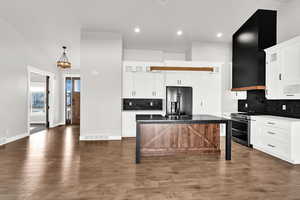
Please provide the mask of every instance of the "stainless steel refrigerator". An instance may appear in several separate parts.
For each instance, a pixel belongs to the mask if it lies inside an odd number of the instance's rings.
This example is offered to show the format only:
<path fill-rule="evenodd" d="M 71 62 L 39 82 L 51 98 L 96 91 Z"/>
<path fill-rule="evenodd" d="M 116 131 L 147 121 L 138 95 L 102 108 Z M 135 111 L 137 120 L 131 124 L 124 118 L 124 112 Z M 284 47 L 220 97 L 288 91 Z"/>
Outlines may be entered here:
<path fill-rule="evenodd" d="M 192 115 L 193 105 L 193 91 L 192 87 L 183 87 L 171 86 L 167 86 L 166 89 L 166 114 L 169 116 L 187 116 Z"/>

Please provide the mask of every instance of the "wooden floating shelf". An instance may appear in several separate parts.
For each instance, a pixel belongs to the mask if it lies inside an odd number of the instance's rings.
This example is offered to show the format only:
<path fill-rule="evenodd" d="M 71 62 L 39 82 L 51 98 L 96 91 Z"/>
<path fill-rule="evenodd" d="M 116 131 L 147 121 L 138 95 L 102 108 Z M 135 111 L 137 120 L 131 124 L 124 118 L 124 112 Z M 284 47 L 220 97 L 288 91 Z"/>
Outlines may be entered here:
<path fill-rule="evenodd" d="M 214 71 L 214 67 L 180 67 L 164 66 L 151 66 L 150 69 L 150 71 L 203 71 L 212 72 Z"/>
<path fill-rule="evenodd" d="M 266 88 L 266 86 L 265 86 L 259 85 L 261 86 L 252 86 L 246 87 L 236 88 L 232 88 L 231 91 L 241 91 L 256 90 L 265 90 Z"/>

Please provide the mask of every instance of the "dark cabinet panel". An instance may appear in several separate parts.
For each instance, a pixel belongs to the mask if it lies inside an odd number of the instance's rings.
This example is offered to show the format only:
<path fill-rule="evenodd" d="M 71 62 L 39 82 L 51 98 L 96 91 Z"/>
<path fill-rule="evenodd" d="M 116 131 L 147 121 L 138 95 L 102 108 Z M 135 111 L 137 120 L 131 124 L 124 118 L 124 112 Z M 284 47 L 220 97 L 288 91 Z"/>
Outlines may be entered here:
<path fill-rule="evenodd" d="M 158 111 L 163 110 L 163 100 L 161 99 L 138 99 L 134 98 L 130 99 L 124 98 L 122 101 L 123 112 L 124 111 L 139 111 L 137 110 L 144 111 L 151 111 L 149 110 Z"/>
<path fill-rule="evenodd" d="M 246 22 L 233 36 L 233 50 L 232 57 L 233 55 L 232 86 L 234 88 L 248 87 L 255 86 L 260 86 L 265 85 L 265 54 L 263 49 L 267 48 L 276 44 L 276 11 L 264 10 L 258 10 L 254 15 L 249 18 Z"/>

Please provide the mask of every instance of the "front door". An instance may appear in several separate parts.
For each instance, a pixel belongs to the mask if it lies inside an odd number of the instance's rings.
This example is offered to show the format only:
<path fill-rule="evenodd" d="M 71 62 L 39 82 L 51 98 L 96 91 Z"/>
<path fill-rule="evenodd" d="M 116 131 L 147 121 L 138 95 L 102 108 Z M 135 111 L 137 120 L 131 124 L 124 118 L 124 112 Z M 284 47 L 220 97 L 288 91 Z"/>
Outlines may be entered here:
<path fill-rule="evenodd" d="M 70 124 L 79 125 L 80 123 L 80 78 L 68 77 L 66 79 L 66 89 L 65 87 L 66 95 L 65 97 L 66 101 L 66 111 L 65 109 L 66 117 L 66 124 Z"/>
<path fill-rule="evenodd" d="M 73 83 L 72 100 L 72 124 L 76 124 L 79 125 L 80 123 L 80 78 L 74 78 L 72 79 Z"/>

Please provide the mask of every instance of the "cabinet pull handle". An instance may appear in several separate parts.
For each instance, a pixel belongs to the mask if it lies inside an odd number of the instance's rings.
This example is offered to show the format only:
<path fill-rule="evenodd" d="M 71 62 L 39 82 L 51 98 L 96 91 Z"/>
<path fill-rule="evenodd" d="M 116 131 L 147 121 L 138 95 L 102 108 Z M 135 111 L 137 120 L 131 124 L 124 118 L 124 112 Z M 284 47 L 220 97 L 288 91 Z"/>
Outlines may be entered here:
<path fill-rule="evenodd" d="M 279 80 L 282 80 L 282 75 L 283 74 L 279 73 Z"/>
<path fill-rule="evenodd" d="M 285 95 L 288 96 L 294 96 L 296 95 L 290 94 Z"/>
<path fill-rule="evenodd" d="M 268 132 L 269 134 L 273 135 L 277 134 L 276 133 L 269 131 Z"/>
<path fill-rule="evenodd" d="M 275 123 L 271 122 L 267 122 L 267 124 L 271 125 L 275 125 Z"/>
<path fill-rule="evenodd" d="M 267 145 L 270 147 L 275 148 L 276 146 L 269 144 Z"/>

